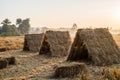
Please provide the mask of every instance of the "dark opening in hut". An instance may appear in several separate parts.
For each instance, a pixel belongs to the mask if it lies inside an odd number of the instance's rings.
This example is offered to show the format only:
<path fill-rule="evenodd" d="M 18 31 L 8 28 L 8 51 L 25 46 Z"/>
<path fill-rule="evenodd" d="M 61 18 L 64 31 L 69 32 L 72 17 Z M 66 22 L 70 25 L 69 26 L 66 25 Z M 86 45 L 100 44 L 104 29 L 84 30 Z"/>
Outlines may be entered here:
<path fill-rule="evenodd" d="M 40 54 L 46 54 L 51 55 L 50 46 L 46 37 L 45 35 L 43 42 L 43 43 L 40 50 Z"/>
<path fill-rule="evenodd" d="M 29 51 L 29 48 L 26 37 L 25 36 L 24 43 L 23 51 Z"/>

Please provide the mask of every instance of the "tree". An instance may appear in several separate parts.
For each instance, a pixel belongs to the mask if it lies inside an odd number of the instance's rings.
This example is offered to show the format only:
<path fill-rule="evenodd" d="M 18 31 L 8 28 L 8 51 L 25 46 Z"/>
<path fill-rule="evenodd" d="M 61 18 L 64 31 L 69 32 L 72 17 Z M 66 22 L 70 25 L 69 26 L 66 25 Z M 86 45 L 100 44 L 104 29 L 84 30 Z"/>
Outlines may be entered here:
<path fill-rule="evenodd" d="M 4 19 L 6 20 L 2 20 L 4 21 L 0 24 L 4 24 L 2 26 L 2 32 L 8 32 L 10 29 L 10 27 L 9 27 L 11 23 L 9 19 Z"/>
<path fill-rule="evenodd" d="M 30 29 L 30 22 L 29 24 L 30 19 L 28 18 L 24 20 L 23 20 L 21 24 L 20 24 L 18 28 L 19 32 L 23 35 L 28 34 Z"/>
<path fill-rule="evenodd" d="M 75 22 L 72 27 L 73 30 L 77 29 L 77 24 Z"/>
<path fill-rule="evenodd" d="M 78 24 L 74 23 L 71 29 L 72 32 L 75 32 L 77 29 L 77 25 Z"/>
<path fill-rule="evenodd" d="M 2 27 L 0 25 L 0 35 L 2 32 Z"/>
<path fill-rule="evenodd" d="M 10 31 L 12 36 L 19 36 L 20 34 L 16 26 L 13 24 L 14 25 L 10 25 Z"/>
<path fill-rule="evenodd" d="M 4 19 L 6 20 L 2 20 L 4 21 L 0 24 L 3 24 L 1 28 L 1 32 L 0 35 L 3 36 L 19 36 L 20 34 L 17 29 L 15 25 L 11 25 L 11 21 L 10 23 L 9 19 Z"/>
<path fill-rule="evenodd" d="M 6 20 L 2 20 L 4 21 L 0 24 L 7 25 L 11 24 L 11 23 L 9 19 L 4 19 Z"/>
<path fill-rule="evenodd" d="M 20 25 L 22 23 L 22 19 L 21 18 L 17 18 L 19 19 L 16 19 L 16 25 Z"/>

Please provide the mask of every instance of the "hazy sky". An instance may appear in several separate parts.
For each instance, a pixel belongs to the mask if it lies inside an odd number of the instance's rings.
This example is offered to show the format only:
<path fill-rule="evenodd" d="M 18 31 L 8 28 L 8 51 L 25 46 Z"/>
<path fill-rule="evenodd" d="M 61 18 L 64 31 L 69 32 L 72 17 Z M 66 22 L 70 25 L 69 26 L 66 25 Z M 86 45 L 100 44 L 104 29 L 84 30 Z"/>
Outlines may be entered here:
<path fill-rule="evenodd" d="M 0 0 L 0 22 L 6 18 L 9 18 L 14 24 L 16 19 L 17 18 L 21 18 L 25 19 L 26 18 L 30 18 L 31 22 L 31 26 L 36 27 L 41 27 L 45 26 L 50 27 L 71 27 L 73 23 L 75 23 L 79 26 L 77 27 L 90 27 L 88 26 L 97 27 L 107 27 L 107 26 L 115 28 L 120 28 L 120 0 Z"/>

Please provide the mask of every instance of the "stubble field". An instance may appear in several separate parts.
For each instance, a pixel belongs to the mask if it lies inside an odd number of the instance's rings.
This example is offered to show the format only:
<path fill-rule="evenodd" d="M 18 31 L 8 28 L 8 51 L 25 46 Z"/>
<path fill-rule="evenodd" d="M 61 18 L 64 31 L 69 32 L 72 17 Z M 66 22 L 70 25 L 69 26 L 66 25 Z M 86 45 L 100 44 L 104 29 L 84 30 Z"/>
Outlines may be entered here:
<path fill-rule="evenodd" d="M 18 64 L 9 66 L 8 67 L 0 70 L 0 80 L 81 80 L 107 80 L 105 76 L 106 75 L 110 73 L 103 72 L 103 70 L 107 71 L 108 69 L 111 74 L 112 74 L 115 69 L 118 76 L 120 76 L 120 64 L 108 66 L 98 66 L 86 65 L 88 66 L 89 74 L 86 74 L 83 76 L 80 75 L 73 78 L 61 78 L 57 79 L 55 78 L 51 78 L 52 75 L 54 75 L 54 72 L 57 65 L 61 64 L 66 62 L 67 57 L 59 57 L 61 58 L 53 57 L 49 57 L 45 55 L 39 55 L 38 51 L 37 53 L 35 53 L 22 51 L 22 49 L 24 41 L 24 37 L 1 37 L 0 40 L 0 46 L 8 49 L 8 51 L 2 52 L 0 52 L 0 56 L 7 56 L 12 55 L 10 56 L 15 56 Z M 114 40 L 115 40 L 119 47 L 120 47 L 120 35 L 113 35 Z M 116 76 L 113 73 L 112 77 Z"/>

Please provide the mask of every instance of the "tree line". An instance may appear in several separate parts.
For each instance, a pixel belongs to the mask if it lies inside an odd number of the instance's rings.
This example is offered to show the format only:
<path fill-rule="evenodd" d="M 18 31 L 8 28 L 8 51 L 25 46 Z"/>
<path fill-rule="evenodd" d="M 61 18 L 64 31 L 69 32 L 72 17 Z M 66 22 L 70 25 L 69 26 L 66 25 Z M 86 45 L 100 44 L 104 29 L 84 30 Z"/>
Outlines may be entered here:
<path fill-rule="evenodd" d="M 1 22 L 2 26 L 0 28 L 0 36 L 18 36 L 28 34 L 30 29 L 30 20 L 31 19 L 27 18 L 23 20 L 21 18 L 17 18 L 19 19 L 16 19 L 16 24 L 11 24 L 11 21 L 8 19 L 6 19 Z"/>

